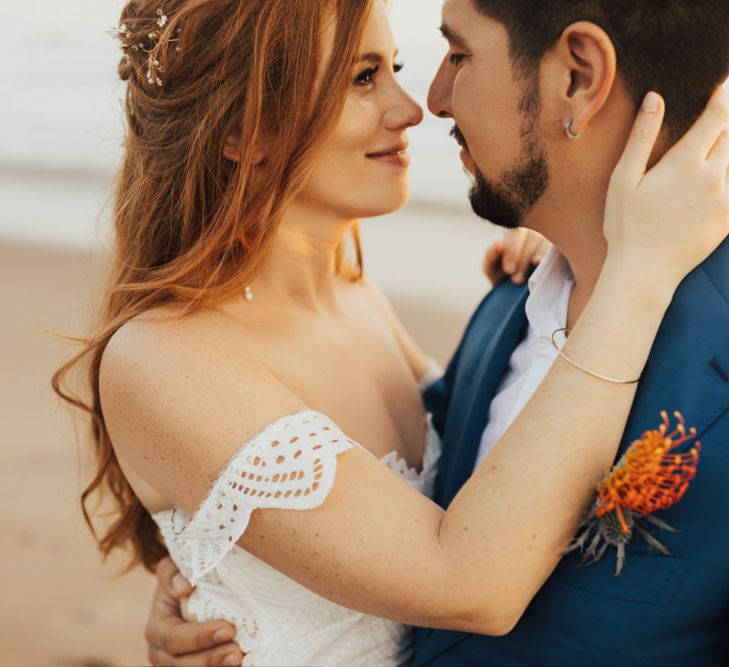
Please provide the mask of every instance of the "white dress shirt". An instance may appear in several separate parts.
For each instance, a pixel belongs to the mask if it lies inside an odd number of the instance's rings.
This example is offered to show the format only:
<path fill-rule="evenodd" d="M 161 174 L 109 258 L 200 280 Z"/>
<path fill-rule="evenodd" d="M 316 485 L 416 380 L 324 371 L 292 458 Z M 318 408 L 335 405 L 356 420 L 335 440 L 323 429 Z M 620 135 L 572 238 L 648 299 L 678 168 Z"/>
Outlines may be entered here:
<path fill-rule="evenodd" d="M 528 321 L 528 332 L 522 343 L 516 348 L 511 356 L 508 369 L 489 408 L 487 425 L 483 433 L 476 461 L 476 469 L 520 413 L 544 379 L 558 355 L 551 343 L 551 337 L 555 329 L 566 327 L 570 295 L 574 285 L 574 278 L 567 261 L 556 248 L 552 248 L 529 280 L 530 295 L 526 303 L 526 313 Z M 564 336 L 556 342 L 563 344 Z"/>

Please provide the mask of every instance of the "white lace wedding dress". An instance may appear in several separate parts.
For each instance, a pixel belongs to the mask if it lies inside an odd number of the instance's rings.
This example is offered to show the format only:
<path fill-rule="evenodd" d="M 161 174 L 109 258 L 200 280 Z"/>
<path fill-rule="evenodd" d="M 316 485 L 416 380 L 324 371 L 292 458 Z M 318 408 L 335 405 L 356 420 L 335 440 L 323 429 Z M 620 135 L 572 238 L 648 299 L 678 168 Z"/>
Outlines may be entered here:
<path fill-rule="evenodd" d="M 318 596 L 236 545 L 255 508 L 311 509 L 322 504 L 333 485 L 338 454 L 356 445 L 329 418 L 311 410 L 279 418 L 242 446 L 226 465 L 193 516 L 187 516 L 178 508 L 153 514 L 176 566 L 197 587 L 189 599 L 188 610 L 200 620 L 227 619 L 237 627 L 236 639 L 246 656 L 243 666 L 371 666 L 384 667 L 409 664 L 413 647 L 411 627 L 347 609 Z M 431 496 L 440 452 L 440 441 L 428 418 L 423 467 L 421 473 L 411 468 L 393 452 L 379 460 L 421 493 Z"/>

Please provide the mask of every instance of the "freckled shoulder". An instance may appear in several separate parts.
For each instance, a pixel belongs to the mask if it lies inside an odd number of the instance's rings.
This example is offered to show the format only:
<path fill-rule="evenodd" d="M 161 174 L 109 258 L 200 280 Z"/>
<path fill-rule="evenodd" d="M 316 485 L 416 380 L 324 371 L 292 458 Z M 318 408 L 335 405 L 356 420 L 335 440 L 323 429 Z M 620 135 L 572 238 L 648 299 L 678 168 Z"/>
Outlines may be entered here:
<path fill-rule="evenodd" d="M 152 313 L 127 323 L 116 332 L 105 351 L 100 371 L 101 402 L 106 423 L 115 451 L 148 485 L 175 504 L 185 507 L 199 499 L 211 482 L 210 471 L 217 471 L 240 445 L 275 418 L 308 408 L 261 363 L 239 350 L 228 354 L 227 345 L 218 346 L 200 320 L 171 320 Z"/>

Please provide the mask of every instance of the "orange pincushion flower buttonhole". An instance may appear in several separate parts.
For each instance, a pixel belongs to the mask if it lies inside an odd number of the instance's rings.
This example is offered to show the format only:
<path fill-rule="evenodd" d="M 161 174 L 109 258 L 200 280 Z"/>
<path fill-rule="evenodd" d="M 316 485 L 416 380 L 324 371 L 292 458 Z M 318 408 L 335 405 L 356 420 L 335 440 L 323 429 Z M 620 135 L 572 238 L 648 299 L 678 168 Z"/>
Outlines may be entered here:
<path fill-rule="evenodd" d="M 599 561 L 611 546 L 617 549 L 615 576 L 620 576 L 626 560 L 625 546 L 636 534 L 664 555 L 670 555 L 668 549 L 649 532 L 649 528 L 654 527 L 671 532 L 676 532 L 671 526 L 654 516 L 655 511 L 668 509 L 681 500 L 696 473 L 701 445 L 696 439 L 696 428 L 687 433 L 682 415 L 678 412 L 674 413 L 678 423 L 674 431 L 669 433 L 670 423 L 667 412 L 662 412 L 663 424 L 656 430 L 648 431 L 638 440 L 633 443 L 619 461 L 598 485 L 596 499 L 580 526 L 576 537 L 564 554 L 579 550 L 583 555 L 583 564 L 588 565 Z"/>

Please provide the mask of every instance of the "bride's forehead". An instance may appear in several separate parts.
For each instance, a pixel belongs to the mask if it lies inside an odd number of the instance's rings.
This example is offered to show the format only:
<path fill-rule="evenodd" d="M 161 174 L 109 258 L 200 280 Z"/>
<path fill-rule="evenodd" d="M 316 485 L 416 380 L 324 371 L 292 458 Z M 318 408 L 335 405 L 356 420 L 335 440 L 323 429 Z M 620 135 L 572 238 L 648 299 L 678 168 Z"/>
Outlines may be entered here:
<path fill-rule="evenodd" d="M 391 58 L 397 51 L 397 47 L 390 22 L 387 8 L 388 4 L 387 0 L 373 0 L 365 22 L 361 40 L 358 49 L 358 54 L 371 53 L 377 53 L 385 59 Z M 325 73 L 332 59 L 337 56 L 333 52 L 337 34 L 338 22 L 336 13 L 333 8 L 329 8 L 325 12 L 321 30 L 322 48 L 322 57 L 319 70 L 322 77 Z"/>
<path fill-rule="evenodd" d="M 384 57 L 395 52 L 397 48 L 390 21 L 385 0 L 374 0 L 364 28 L 363 34 L 359 49 L 360 53 L 379 53 Z"/>

